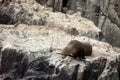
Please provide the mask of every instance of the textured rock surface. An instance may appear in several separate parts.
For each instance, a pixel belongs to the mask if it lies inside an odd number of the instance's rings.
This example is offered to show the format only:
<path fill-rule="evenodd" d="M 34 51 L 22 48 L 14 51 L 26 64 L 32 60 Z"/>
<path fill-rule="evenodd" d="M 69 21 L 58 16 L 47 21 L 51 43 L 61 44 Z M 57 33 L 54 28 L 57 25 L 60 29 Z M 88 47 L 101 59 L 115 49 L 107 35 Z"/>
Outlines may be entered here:
<path fill-rule="evenodd" d="M 69 0 L 68 5 L 70 5 L 66 7 L 69 7 L 67 8 L 74 11 L 75 12 L 80 11 L 82 16 L 87 18 L 91 20 L 101 29 L 105 36 L 106 41 L 113 45 L 113 46 L 120 47 L 120 21 L 120 1 L 118 0 Z M 112 38 L 111 36 L 112 34 Z"/>
<path fill-rule="evenodd" d="M 51 1 L 55 1 L 57 2 L 53 4 L 58 6 L 60 7 L 57 7 L 53 8 L 57 11 L 61 11 L 69 14 L 72 14 L 79 11 L 81 16 L 90 19 L 88 20 L 92 20 L 95 24 L 97 26 L 101 29 L 104 34 L 106 41 L 110 43 L 112 45 L 118 47 L 120 47 L 120 42 L 119 44 L 120 38 L 120 4 L 119 6 L 120 2 L 119 0 L 48 0 Z M 112 34 L 112 39 L 111 37 Z M 62 4 L 62 8 L 61 6 Z"/>
<path fill-rule="evenodd" d="M 109 0 L 111 1 L 107 0 L 109 1 L 105 0 L 106 1 L 102 0 L 100 3 L 101 7 L 101 10 L 103 15 L 101 16 L 100 17 L 100 18 L 99 22 L 103 21 L 102 22 L 104 23 L 102 25 L 98 25 L 100 28 L 101 26 L 102 31 L 105 35 L 105 39 L 111 44 L 114 46 L 120 47 L 120 42 L 119 44 L 120 38 L 119 34 L 120 36 L 120 16 L 119 18 L 120 12 L 119 13 L 120 6 L 118 5 L 120 2 L 119 0 Z M 113 37 L 112 38 L 110 37 L 112 34 Z M 100 24 L 102 23 L 98 23 Z"/>
<path fill-rule="evenodd" d="M 92 79 L 97 80 L 97 79 L 102 80 L 115 80 L 113 79 L 119 80 L 119 75 L 120 71 L 119 66 L 119 56 L 120 49 L 115 48 L 104 42 L 100 42 L 86 37 L 78 37 L 76 36 L 73 38 L 71 36 L 60 29 L 56 27 L 52 27 L 50 28 L 41 26 L 37 26 L 33 25 L 34 26 L 30 26 L 23 24 L 21 24 L 16 27 L 13 25 L 0 25 L 1 27 L 0 39 L 1 51 L 0 55 L 1 59 L 0 62 L 1 60 L 0 66 L 1 64 L 0 73 L 1 79 L 6 78 L 10 78 L 13 80 L 27 80 L 31 79 L 36 80 L 34 79 L 51 80 L 94 80 Z M 61 58 L 61 55 L 55 53 L 60 53 L 61 51 L 71 39 L 73 39 L 79 40 L 83 42 L 87 42 L 91 44 L 93 47 L 93 55 L 90 57 L 86 57 L 87 61 L 84 62 L 70 57 L 67 57 L 64 59 Z M 53 52 L 50 52 L 52 48 Z"/>
<path fill-rule="evenodd" d="M 35 4 L 31 4 L 21 3 L 21 5 L 20 5 L 16 3 L 15 5 L 11 4 L 8 8 L 1 7 L 0 12 L 1 16 L 3 14 L 9 16 L 11 21 L 13 25 L 4 25 L 10 23 L 4 23 L 0 25 L 0 80 L 54 80 L 119 80 L 120 78 L 120 49 L 118 48 L 113 47 L 109 44 L 107 43 L 94 40 L 100 38 L 101 30 L 100 30 L 90 21 L 81 17 L 80 18 L 80 13 L 78 13 L 71 15 L 63 14 L 59 12 L 54 12 L 54 13 L 50 10 L 36 3 Z M 90 43 L 93 47 L 93 52 L 92 56 L 88 57 L 86 57 L 86 61 L 82 61 L 78 59 L 75 59 L 69 56 L 64 59 L 60 58 L 62 56 L 56 53 L 60 53 L 62 49 L 66 46 L 69 41 L 75 39 L 84 42 Z M 42 23 L 40 22 L 44 22 L 44 24 Z"/>
<path fill-rule="evenodd" d="M 79 12 L 72 15 L 62 14 L 64 13 L 58 12 L 54 12 L 56 13 L 51 12 L 51 10 L 42 6 L 39 4 L 38 3 L 30 4 L 23 3 L 19 4 L 13 4 L 11 3 L 8 8 L 2 7 L 0 7 L 1 8 L 0 10 L 0 14 L 2 17 L 0 18 L 1 22 L 1 24 L 15 24 L 15 26 L 16 26 L 21 23 L 27 24 L 30 25 L 38 25 L 50 27 L 57 27 L 61 29 L 67 33 L 72 35 L 75 36 L 83 36 L 81 35 L 87 36 L 91 38 L 94 38 L 99 39 L 99 35 L 101 32 L 102 31 L 97 28 L 96 27 L 92 21 L 88 21 L 87 19 L 81 17 Z M 8 19 L 9 16 L 9 21 Z M 6 16 L 8 17 L 5 17 Z"/>
<path fill-rule="evenodd" d="M 74 5 L 74 4 L 69 4 L 74 7 L 73 8 L 72 11 L 73 9 L 76 13 L 75 9 L 77 8 L 78 10 L 76 11 L 81 11 L 81 14 L 82 16 L 87 18 L 91 20 L 101 29 L 105 36 L 106 41 L 113 45 L 114 46 L 120 47 L 120 41 L 119 43 L 120 39 L 120 19 L 119 14 L 120 16 L 120 9 L 119 11 L 120 7 L 120 1 L 118 0 L 74 0 L 76 1 L 72 0 L 75 4 L 77 4 L 79 5 L 77 6 Z M 113 37 L 110 36 L 112 35 Z"/>

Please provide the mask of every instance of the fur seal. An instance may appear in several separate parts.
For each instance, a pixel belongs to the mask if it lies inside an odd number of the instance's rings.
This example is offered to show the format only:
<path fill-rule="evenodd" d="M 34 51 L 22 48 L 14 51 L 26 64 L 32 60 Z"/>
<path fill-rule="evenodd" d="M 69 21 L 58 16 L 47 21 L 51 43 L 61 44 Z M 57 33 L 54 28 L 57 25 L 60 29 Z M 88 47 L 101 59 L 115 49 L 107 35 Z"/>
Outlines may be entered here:
<path fill-rule="evenodd" d="M 91 45 L 88 43 L 84 43 L 77 40 L 71 40 L 64 49 L 63 49 L 61 54 L 63 59 L 67 56 L 76 57 L 74 58 L 79 57 L 79 59 L 85 59 L 85 56 L 91 56 L 92 54 L 92 45 Z"/>

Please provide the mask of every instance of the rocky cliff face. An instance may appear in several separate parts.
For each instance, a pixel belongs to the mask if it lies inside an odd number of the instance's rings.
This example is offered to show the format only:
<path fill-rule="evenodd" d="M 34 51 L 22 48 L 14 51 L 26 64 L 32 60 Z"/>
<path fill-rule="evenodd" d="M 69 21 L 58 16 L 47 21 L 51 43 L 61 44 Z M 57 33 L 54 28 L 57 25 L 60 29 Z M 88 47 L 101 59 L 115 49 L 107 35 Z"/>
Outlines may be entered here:
<path fill-rule="evenodd" d="M 120 38 L 119 34 L 120 35 L 119 31 L 120 33 L 120 19 L 119 14 L 120 16 L 120 9 L 119 11 L 120 7 L 119 5 L 120 1 L 118 0 L 82 0 L 78 1 L 76 0 L 73 5 L 72 4 L 68 4 L 72 6 L 73 6 L 72 10 L 74 10 L 76 13 L 76 11 L 80 11 L 82 16 L 87 18 L 91 20 L 101 29 L 105 36 L 106 41 L 113 45 L 114 46 L 120 47 L 120 42 L 119 44 Z M 112 34 L 112 38 L 111 36 Z M 77 6 L 74 6 L 75 5 Z"/>
<path fill-rule="evenodd" d="M 57 2 L 53 4 L 55 5 L 53 6 L 58 6 L 60 7 L 54 7 L 55 12 L 56 11 L 60 11 L 68 14 L 72 14 L 78 12 L 78 11 L 81 12 L 81 16 L 93 21 L 97 27 L 98 26 L 101 29 L 105 36 L 106 41 L 113 45 L 113 46 L 120 47 L 120 42 L 119 44 L 120 38 L 120 9 L 119 11 L 120 7 L 120 5 L 119 7 L 120 1 L 118 0 L 55 0 Z M 54 0 L 49 0 L 49 1 L 53 1 Z M 113 36 L 111 39 L 111 35 Z M 60 6 L 61 4 L 63 6 Z"/>
<path fill-rule="evenodd" d="M 0 62 L 1 67 L 0 68 L 0 78 L 4 80 L 8 79 L 8 78 L 12 80 L 29 80 L 31 79 L 36 80 L 34 79 L 43 80 L 119 80 L 119 62 L 120 64 L 119 55 L 120 49 L 115 48 L 108 44 L 104 42 L 97 41 L 86 37 L 77 37 L 77 36 L 73 38 L 68 34 L 67 34 L 63 31 L 62 30 L 55 27 L 51 28 L 39 26 L 31 26 L 20 24 L 19 26 L 15 27 L 12 25 L 0 25 L 1 29 L 1 35 L 0 33 L 1 39 L 1 44 L 0 42 L 1 47 L 0 54 L 1 59 Z M 61 51 L 71 39 L 75 39 L 84 42 L 89 42 L 93 47 L 93 53 L 91 57 L 86 57 L 87 59 L 85 62 L 78 59 L 75 59 L 71 57 L 67 57 L 64 59 L 61 58 L 61 56 L 62 55 L 56 54 L 61 52 Z"/>
<path fill-rule="evenodd" d="M 103 36 L 100 29 L 97 28 L 93 23 L 93 22 L 81 17 L 79 12 L 72 15 L 60 13 L 61 12 L 52 12 L 51 9 L 46 8 L 42 6 L 37 3 L 31 4 L 23 3 L 19 4 L 15 3 L 17 4 L 10 4 L 8 8 L 2 7 L 1 7 L 0 11 L 0 15 L 9 17 L 10 21 L 9 19 L 8 21 L 6 17 L 0 20 L 4 20 L 0 26 L 0 80 L 119 80 L 120 78 L 120 49 L 118 48 L 113 47 L 109 44 L 105 42 L 97 41 L 99 40 L 103 40 Z M 70 57 L 69 56 L 62 60 L 61 55 L 60 55 L 56 53 L 61 53 L 61 51 L 67 44 L 70 40 L 75 40 L 80 40 L 78 41 L 86 42 L 91 44 L 93 48 L 93 52 L 92 56 L 87 57 L 86 61 L 82 61 L 78 59 Z"/>

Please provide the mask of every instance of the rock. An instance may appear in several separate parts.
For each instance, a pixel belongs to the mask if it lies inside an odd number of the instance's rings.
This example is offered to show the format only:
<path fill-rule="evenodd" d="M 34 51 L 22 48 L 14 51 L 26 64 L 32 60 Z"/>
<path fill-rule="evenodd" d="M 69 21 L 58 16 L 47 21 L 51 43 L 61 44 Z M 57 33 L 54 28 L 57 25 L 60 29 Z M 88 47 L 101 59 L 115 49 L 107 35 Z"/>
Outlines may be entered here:
<path fill-rule="evenodd" d="M 25 73 L 23 78 L 26 80 L 33 79 L 33 80 L 36 79 L 51 80 L 52 80 L 53 77 L 51 76 L 53 75 L 55 71 L 55 67 L 48 64 L 50 63 L 45 59 L 43 58 L 45 57 L 36 59 L 29 63 L 29 66 L 26 72 L 27 73 Z"/>
<path fill-rule="evenodd" d="M 86 67 L 84 74 L 83 80 L 97 80 L 100 75 L 103 71 L 106 65 L 107 59 L 102 57 L 98 58 L 97 60 L 95 60 L 90 64 Z M 106 76 L 107 76 L 107 75 L 106 74 Z M 105 80 L 106 80 L 106 79 L 105 78 Z"/>
<path fill-rule="evenodd" d="M 110 65 L 107 65 L 106 69 L 104 71 L 101 75 L 98 80 L 119 80 L 119 73 L 118 69 L 119 65 L 118 66 L 119 62 L 120 61 L 113 60 L 115 61 L 112 61 L 108 64 Z M 117 64 L 117 65 L 116 66 L 116 64 Z"/>
<path fill-rule="evenodd" d="M 50 28 L 41 26 L 37 26 L 33 25 L 34 26 L 30 26 L 23 24 L 21 24 L 16 27 L 13 25 L 1 25 L 0 43 L 1 49 L 1 54 L 0 58 L 1 60 L 0 65 L 1 63 L 0 73 L 1 79 L 9 78 L 13 80 L 23 80 L 36 79 L 51 80 L 55 79 L 56 80 L 81 80 L 79 79 L 86 80 L 90 80 L 94 79 L 95 80 L 100 79 L 98 80 L 110 79 L 112 76 L 111 80 L 114 79 L 118 80 L 119 74 L 119 62 L 120 64 L 119 58 L 119 54 L 118 54 L 120 50 L 119 48 L 115 48 L 108 44 L 109 43 L 102 42 L 85 37 L 74 36 L 75 39 L 83 42 L 87 42 L 91 44 L 93 47 L 93 53 L 91 57 L 87 57 L 86 61 L 81 61 L 68 56 L 64 59 L 60 58 L 62 56 L 56 53 L 60 53 L 62 49 L 66 46 L 69 41 L 72 40 L 70 35 L 65 32 L 61 29 L 57 27 L 52 27 Z M 63 36 L 67 36 L 65 37 L 63 39 Z M 52 53 L 51 51 L 52 48 Z"/>
<path fill-rule="evenodd" d="M 52 4 L 54 5 L 52 6 L 55 9 L 53 10 L 65 13 L 72 15 L 75 13 L 79 12 L 82 13 L 78 16 L 81 16 L 93 21 L 96 26 L 101 29 L 103 34 L 104 34 L 104 41 L 105 41 L 116 47 L 120 47 L 119 40 L 120 42 L 120 38 L 119 34 L 120 35 L 119 31 L 120 25 L 120 7 L 119 5 L 120 1 L 118 0 L 109 0 L 111 1 L 107 0 L 48 0 L 54 3 Z M 113 35 L 112 37 L 111 39 L 111 35 Z M 54 7 L 53 6 L 54 6 L 58 6 L 56 7 Z M 100 40 L 102 39 L 97 39 Z"/>
<path fill-rule="evenodd" d="M 120 42 L 120 35 L 119 37 L 120 33 L 119 34 L 120 30 L 119 32 L 120 28 L 119 30 L 120 26 L 120 7 L 119 5 L 120 1 L 118 0 L 109 0 L 111 1 L 107 0 L 66 0 L 67 2 L 68 3 L 64 3 L 62 4 L 67 4 L 67 6 L 66 6 L 68 10 L 69 13 L 69 10 L 72 10 L 73 13 L 79 12 L 82 14 L 80 14 L 81 16 L 93 21 L 95 25 L 99 27 L 102 31 L 102 32 L 104 35 L 104 37 L 105 41 L 116 47 L 120 47 L 119 40 Z M 111 36 L 112 34 L 112 38 Z"/>
<path fill-rule="evenodd" d="M 98 39 L 102 40 L 103 35 L 100 29 L 97 28 L 94 24 L 94 23 L 86 19 L 81 17 L 79 12 L 72 15 L 60 13 L 61 12 L 52 12 L 48 9 L 36 3 L 32 4 L 23 3 L 19 4 L 16 3 L 9 6 L 15 6 L 13 7 L 9 7 L 5 9 L 5 8 L 0 9 L 1 13 L 0 14 L 4 14 L 10 17 L 13 23 L 13 24 L 9 25 L 1 24 L 0 27 L 0 79 L 3 80 L 32 80 L 30 79 L 36 80 L 34 79 L 41 80 L 119 80 L 120 76 L 120 49 L 112 46 L 108 43 L 96 40 L 94 40 L 100 38 Z M 86 60 L 79 60 L 79 59 L 67 56 L 65 59 L 62 59 L 60 54 L 56 54 L 61 52 L 61 51 L 72 39 L 78 40 L 82 42 L 86 42 L 91 44 L 93 49 L 93 53 L 92 56 L 86 57 Z M 42 21 L 43 19 L 44 24 L 40 23 L 39 26 L 37 23 Z M 29 25 L 28 23 L 31 21 L 34 21 Z M 11 8 L 14 11 L 10 12 Z M 10 15 L 8 14 L 13 14 L 14 15 Z M 35 19 L 35 24 L 34 22 Z"/>
<path fill-rule="evenodd" d="M 100 40 L 104 39 L 102 38 L 103 39 L 99 39 L 99 35 L 100 31 L 102 33 L 100 29 L 95 26 L 93 22 L 81 17 L 79 12 L 72 15 L 60 13 L 61 12 L 50 12 L 52 11 L 48 8 L 46 8 L 37 3 L 29 4 L 25 3 L 17 4 L 19 3 L 13 4 L 11 3 L 8 8 L 1 7 L 0 12 L 0 13 L 2 16 L 0 19 L 2 20 L 1 23 L 2 24 L 11 24 L 16 26 L 16 27 L 20 25 L 18 24 L 28 24 L 29 26 L 32 25 L 44 26 L 51 27 L 57 27 L 61 29 L 65 32 L 73 36 L 85 36 L 96 39 Z M 75 31 L 74 30 L 78 32 L 74 33 L 71 31 Z M 9 16 L 9 21 L 8 19 Z M 6 16 L 8 17 L 5 17 Z M 84 31 L 85 30 L 87 31 Z"/>
<path fill-rule="evenodd" d="M 9 78 L 13 79 L 17 77 L 18 78 L 20 78 L 24 76 L 22 75 L 26 72 L 28 65 L 28 56 L 25 56 L 27 55 L 21 52 L 23 51 L 18 51 L 14 49 L 8 49 L 2 50 L 1 48 L 1 54 L 0 58 L 1 56 L 1 61 L 0 66 L 1 64 L 0 69 L 0 74 L 4 75 L 3 76 L 3 78 Z"/>

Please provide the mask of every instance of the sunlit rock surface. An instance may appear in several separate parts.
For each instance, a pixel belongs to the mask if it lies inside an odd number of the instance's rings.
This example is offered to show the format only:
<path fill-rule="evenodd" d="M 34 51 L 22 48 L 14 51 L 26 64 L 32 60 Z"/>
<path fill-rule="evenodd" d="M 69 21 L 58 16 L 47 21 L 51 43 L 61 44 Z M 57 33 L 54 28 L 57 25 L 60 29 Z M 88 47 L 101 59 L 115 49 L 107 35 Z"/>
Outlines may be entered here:
<path fill-rule="evenodd" d="M 120 49 L 115 48 L 108 44 L 109 43 L 102 42 L 85 37 L 73 36 L 67 34 L 62 30 L 56 27 L 48 27 L 38 26 L 32 25 L 34 26 L 30 26 L 23 24 L 21 24 L 16 27 L 13 25 L 0 25 L 0 41 L 1 50 L 0 57 L 1 57 L 0 64 L 1 65 L 0 69 L 1 79 L 6 78 L 11 78 L 12 80 L 16 79 L 25 80 L 33 79 L 48 80 L 91 80 L 98 80 L 96 79 L 103 80 L 110 80 L 119 79 L 119 62 L 120 64 L 119 57 L 120 59 L 119 54 Z M 66 46 L 69 41 L 74 39 L 79 40 L 79 41 L 86 42 L 90 43 L 93 47 L 93 55 L 90 57 L 86 57 L 87 62 L 80 61 L 79 59 L 75 59 L 70 57 L 66 57 L 65 59 L 60 58 L 62 56 L 56 53 L 60 53 L 62 49 Z M 109 78 L 112 77 L 113 79 Z"/>
<path fill-rule="evenodd" d="M 36 3 L 31 5 L 32 4 L 28 4 L 22 3 L 22 5 L 21 6 L 16 3 L 18 5 L 10 5 L 15 7 L 12 8 L 14 10 L 12 14 L 10 15 L 9 8 L 11 7 L 0 9 L 0 10 L 4 11 L 1 13 L 4 14 L 10 17 L 12 22 L 12 24 L 11 25 L 7 25 L 3 22 L 0 26 L 0 80 L 119 80 L 120 76 L 120 49 L 118 48 L 113 47 L 109 44 L 101 41 L 95 40 L 100 38 L 102 39 L 100 35 L 99 34 L 101 31 L 90 21 L 79 16 L 78 17 L 79 13 L 74 14 L 72 15 L 68 15 L 57 12 L 55 13 L 52 12 L 48 9 L 41 6 Z M 62 59 L 60 54 L 56 54 L 61 52 L 61 50 L 66 46 L 69 41 L 74 40 L 74 39 L 82 42 L 86 42 L 91 44 L 93 48 L 93 52 L 92 56 L 86 57 L 86 61 L 82 61 L 78 59 L 75 59 L 69 56 L 64 59 Z M 14 15 L 22 12 L 18 12 L 21 10 L 26 11 L 21 13 L 24 15 L 24 16 L 18 15 Z M 28 17 L 27 13 L 31 13 L 32 18 Z M 33 8 L 37 8 L 38 10 L 39 11 L 34 11 Z M 37 23 L 39 23 L 39 19 L 40 19 L 40 24 Z M 45 22 L 43 23 L 41 25 L 41 22 Z M 35 24 L 32 23 L 35 22 Z M 31 7 L 34 6 L 36 7 Z"/>
<path fill-rule="evenodd" d="M 103 35 L 99 35 L 101 33 L 101 30 L 100 30 L 95 26 L 93 22 L 81 17 L 79 12 L 72 15 L 64 14 L 60 12 L 57 12 L 53 13 L 50 8 L 46 8 L 37 3 L 31 4 L 24 3 L 18 4 L 12 4 L 12 3 L 7 7 L 0 7 L 0 17 L 1 15 L 0 22 L 2 24 L 15 24 L 13 25 L 17 26 L 22 23 L 30 25 L 46 26 L 49 27 L 56 27 L 62 29 L 67 33 L 72 35 L 75 36 L 83 36 L 81 35 L 87 36 L 91 38 L 94 38 L 99 39 L 99 36 L 101 37 L 100 39 L 100 41 L 102 37 L 103 39 Z"/>

